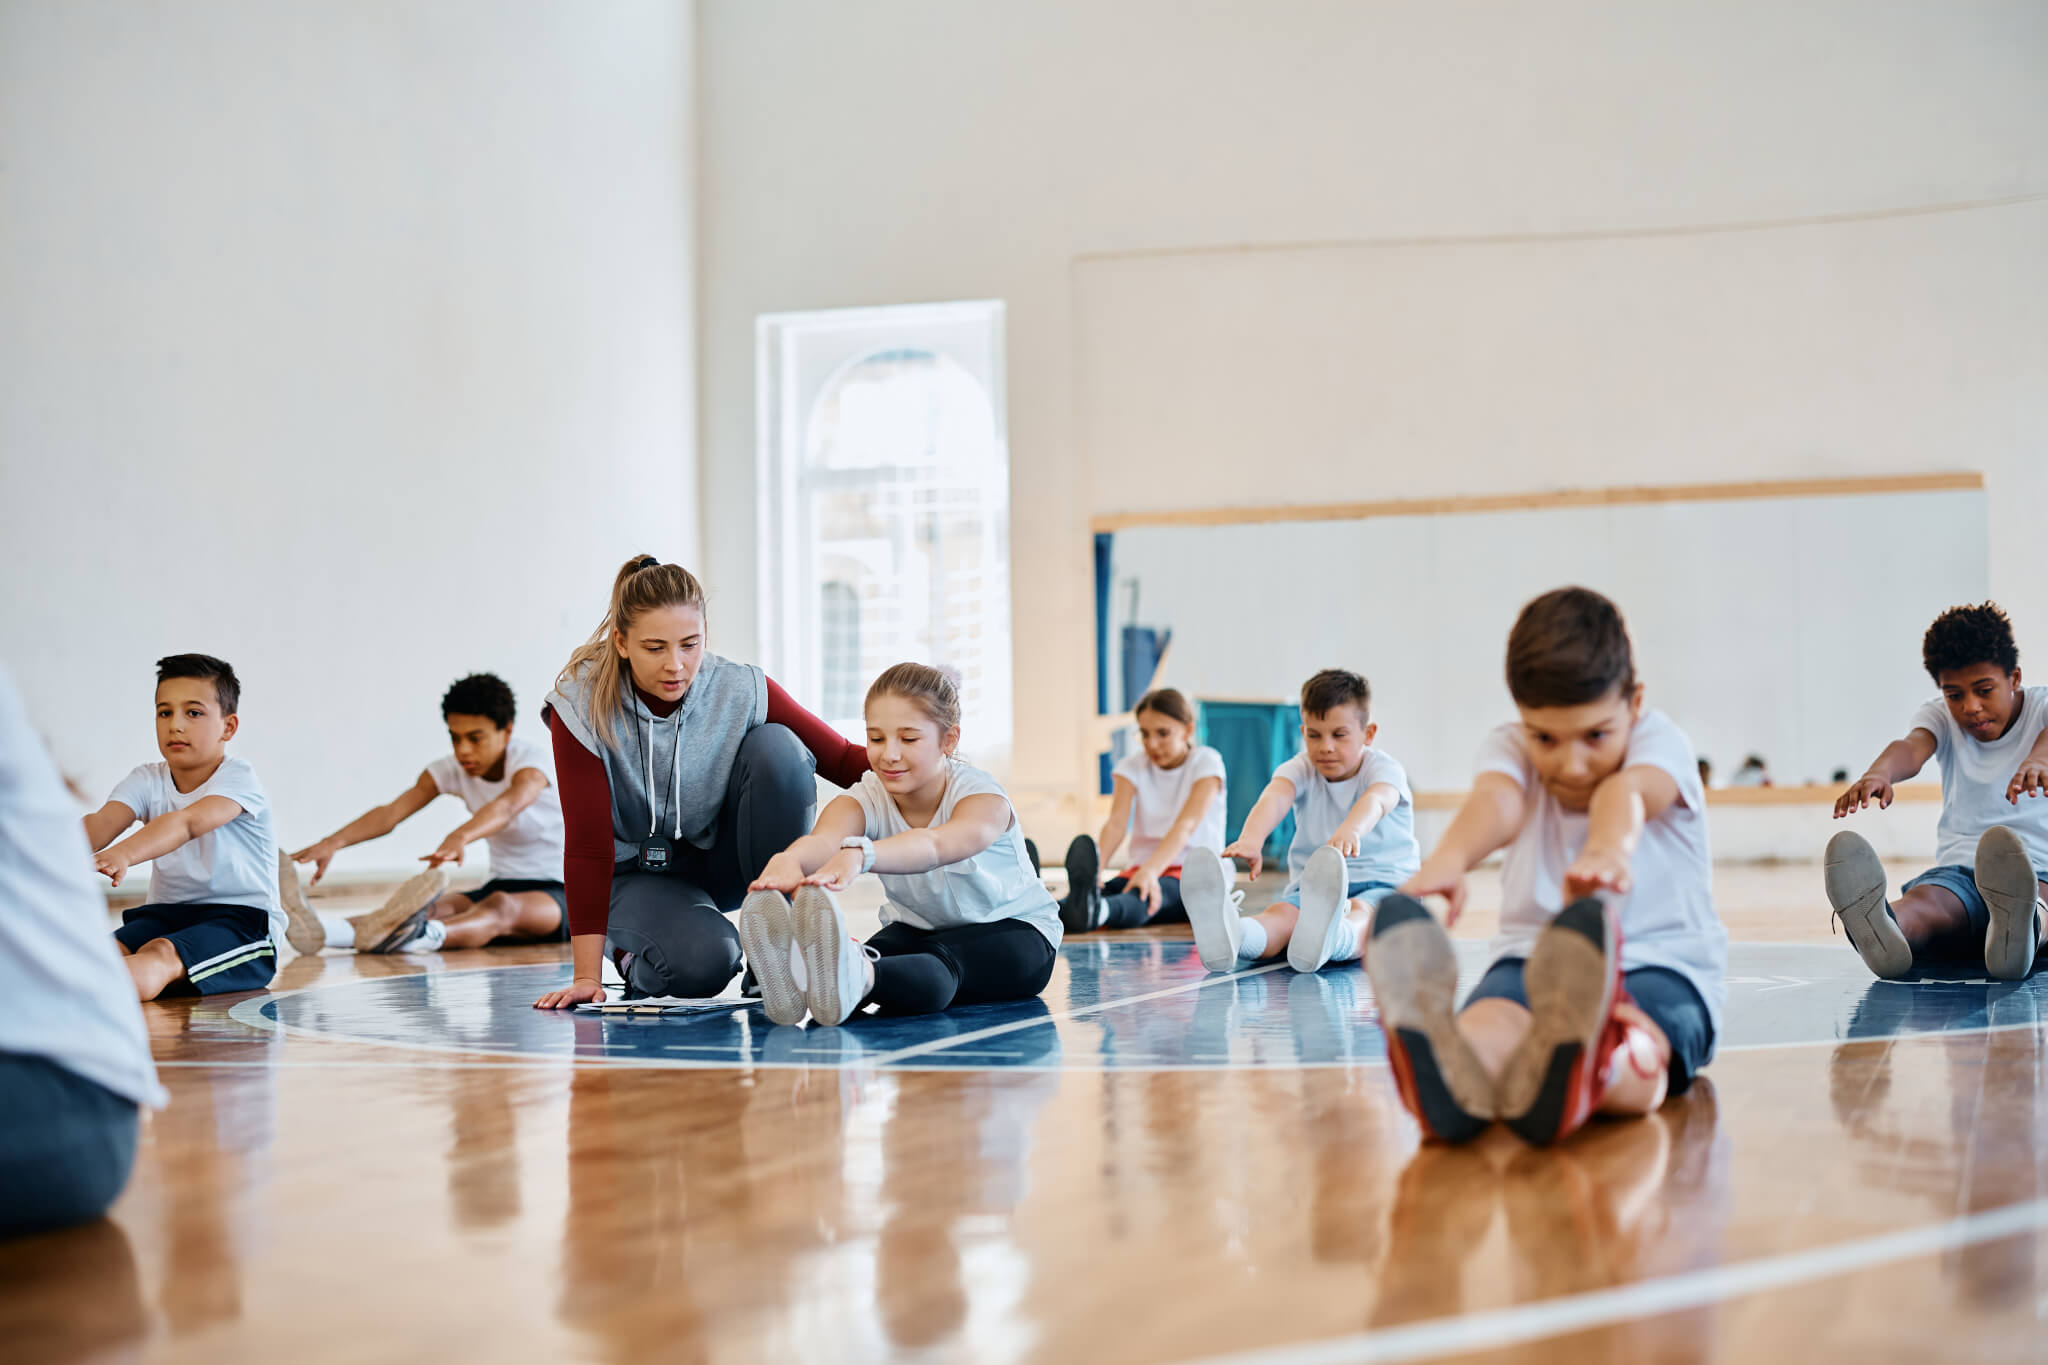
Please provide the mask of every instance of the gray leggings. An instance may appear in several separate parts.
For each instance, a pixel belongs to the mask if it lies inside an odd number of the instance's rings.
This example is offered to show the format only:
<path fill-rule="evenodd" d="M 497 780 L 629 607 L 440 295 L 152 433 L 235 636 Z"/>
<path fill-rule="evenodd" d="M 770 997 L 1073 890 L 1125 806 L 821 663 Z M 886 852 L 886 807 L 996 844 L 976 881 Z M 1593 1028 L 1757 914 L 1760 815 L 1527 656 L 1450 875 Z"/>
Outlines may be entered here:
<path fill-rule="evenodd" d="M 137 1105 L 43 1057 L 0 1052 L 0 1238 L 20 1236 L 88 1222 L 102 1216 L 126 1186 L 135 1156 L 138 1128 Z"/>
<path fill-rule="evenodd" d="M 816 802 L 815 758 L 790 729 L 773 724 L 756 727 L 741 743 L 711 848 L 679 845 L 673 871 L 649 874 L 630 862 L 614 866 L 607 935 L 611 949 L 632 955 L 623 971 L 630 989 L 644 995 L 700 998 L 718 995 L 740 970 L 742 951 L 736 928 L 726 915 L 740 907 L 749 885 L 771 858 L 809 831 Z"/>

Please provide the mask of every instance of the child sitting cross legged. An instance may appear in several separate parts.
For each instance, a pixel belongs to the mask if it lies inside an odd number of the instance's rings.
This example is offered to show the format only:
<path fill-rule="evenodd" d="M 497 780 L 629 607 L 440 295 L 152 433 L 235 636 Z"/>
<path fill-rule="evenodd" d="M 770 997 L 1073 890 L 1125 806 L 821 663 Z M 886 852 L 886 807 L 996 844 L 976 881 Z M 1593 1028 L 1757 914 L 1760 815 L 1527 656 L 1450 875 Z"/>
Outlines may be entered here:
<path fill-rule="evenodd" d="M 1714 910 L 1704 797 L 1692 744 L 1664 713 L 1646 709 L 1623 619 L 1609 599 L 1581 587 L 1547 592 L 1524 607 L 1509 637 L 1506 674 L 1520 722 L 1497 727 L 1483 743 L 1471 793 L 1436 849 L 1406 884 L 1378 908 L 1366 961 L 1400 1097 L 1429 1137 L 1454 1142 L 1472 1138 L 1498 1117 L 1529 1142 L 1547 1144 L 1567 1136 L 1595 1113 L 1642 1116 L 1685 1089 L 1711 1057 L 1725 998 L 1726 933 Z M 1467 871 L 1504 845 L 1502 919 L 1487 972 L 1454 1015 L 1457 963 L 1444 929 L 1414 897 L 1442 895 L 1454 924 L 1465 903 Z"/>
<path fill-rule="evenodd" d="M 1063 933 L 1057 904 L 1033 872 L 1011 801 L 990 775 L 957 759 L 960 708 L 956 684 L 937 668 L 907 662 L 888 669 L 871 686 L 864 705 L 871 772 L 823 809 L 812 832 L 769 861 L 743 904 L 739 934 L 769 1017 L 777 1024 L 839 1025 L 870 1003 L 884 1014 L 926 1014 L 966 1005 L 1036 997 L 1048 983 Z M 878 873 L 886 894 L 881 930 L 864 944 L 853 942 L 834 894 L 866 871 Z"/>
<path fill-rule="evenodd" d="M 268 798 L 249 763 L 224 752 L 238 729 L 239 682 L 229 664 L 207 655 L 183 653 L 158 660 L 155 700 L 157 740 L 164 761 L 138 766 L 117 785 L 106 804 L 83 820 L 96 868 L 118 887 L 133 864 L 153 862 L 148 903 L 127 911 L 114 935 L 139 998 L 257 990 L 269 986 L 276 964 L 275 942 L 286 926 L 276 897 L 276 847 Z M 144 828 L 116 844 L 114 840 L 139 820 Z"/>
<path fill-rule="evenodd" d="M 1991 977 L 2020 980 L 2031 973 L 2048 924 L 2048 881 L 2048 792 L 2048 687 L 2024 687 L 2010 621 L 1994 602 L 1949 609 L 1934 621 L 1923 638 L 1923 663 L 1941 692 L 1914 712 L 1906 736 L 1891 743 L 1835 804 L 1835 818 L 1892 802 L 1894 784 L 1918 774 L 1931 757 L 1939 762 L 1942 790 L 1936 866 L 1906 882 L 1897 900 L 1887 903 L 1887 878 L 1877 853 L 1863 837 L 1847 829 L 1834 836 L 1825 851 L 1825 890 L 1851 944 L 1878 978 L 1893 979 L 1930 960 L 1982 961 Z"/>
<path fill-rule="evenodd" d="M 1243 824 L 1237 841 L 1220 852 L 1192 847 L 1183 858 L 1182 893 L 1202 964 L 1212 972 L 1232 971 L 1240 962 L 1286 954 L 1290 968 L 1315 973 L 1329 963 L 1358 960 L 1374 905 L 1417 868 L 1420 854 L 1413 833 L 1413 800 L 1404 768 L 1390 755 L 1373 745 L 1378 730 L 1370 715 L 1370 688 L 1363 676 L 1329 668 L 1306 681 L 1301 696 L 1303 751 L 1280 765 Z M 1278 900 L 1254 917 L 1242 917 L 1223 857 L 1243 858 L 1253 878 L 1259 874 L 1265 840 L 1291 809 L 1297 822 L 1289 854 L 1290 882 Z"/>
<path fill-rule="evenodd" d="M 1213 849 L 1223 844 L 1225 824 L 1223 759 L 1215 748 L 1194 744 L 1194 711 L 1178 690 L 1167 688 L 1146 693 L 1133 710 L 1143 747 L 1115 765 L 1112 806 L 1098 842 L 1083 833 L 1070 844 L 1065 859 L 1070 891 L 1061 904 L 1061 919 L 1067 933 L 1185 921 L 1180 885 L 1182 852 L 1190 845 Z M 1116 855 L 1128 828 L 1132 863 L 1105 885 L 1097 886 L 1101 862 Z"/>
<path fill-rule="evenodd" d="M 293 945 L 300 953 L 318 953 L 325 947 L 351 947 L 360 952 L 427 952 L 481 947 L 500 941 L 523 943 L 567 941 L 563 875 L 564 827 L 551 745 L 514 734 L 515 698 L 508 684 L 488 672 L 462 678 L 450 687 L 441 701 L 453 753 L 432 760 L 406 792 L 293 855 L 282 865 L 280 885 Z M 378 910 L 352 919 L 311 911 L 290 862 L 313 862 L 315 886 L 341 848 L 379 838 L 444 794 L 460 797 L 471 816 L 423 858 L 429 869 L 406 883 Z M 488 842 L 491 878 L 474 890 L 444 893 L 447 864 L 461 865 L 467 845 L 480 839 Z"/>

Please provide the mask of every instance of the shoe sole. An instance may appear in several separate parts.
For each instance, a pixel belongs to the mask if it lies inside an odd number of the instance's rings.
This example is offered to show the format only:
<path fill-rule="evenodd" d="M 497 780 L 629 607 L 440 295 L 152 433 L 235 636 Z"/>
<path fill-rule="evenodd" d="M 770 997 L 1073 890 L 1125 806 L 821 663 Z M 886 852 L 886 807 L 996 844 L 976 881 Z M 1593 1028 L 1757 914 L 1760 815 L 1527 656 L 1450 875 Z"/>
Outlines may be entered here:
<path fill-rule="evenodd" d="M 852 947 L 833 895 L 823 887 L 800 886 L 791 909 L 792 934 L 804 959 L 807 974 L 806 1005 L 814 1023 L 827 1026 L 841 1025 L 851 1012 L 851 1006 L 843 1010 L 838 981 L 840 954 Z"/>
<path fill-rule="evenodd" d="M 357 951 L 374 954 L 389 953 L 412 936 L 430 915 L 433 904 L 446 888 L 448 873 L 443 868 L 433 868 L 419 874 L 404 883 L 380 909 L 355 922 Z"/>
<path fill-rule="evenodd" d="M 779 891 L 750 892 L 743 903 L 739 928 L 747 963 L 753 974 L 766 1014 L 777 1025 L 795 1025 L 801 1023 L 809 1009 L 790 969 L 789 953 L 793 937 L 788 901 Z"/>
<path fill-rule="evenodd" d="M 1981 836 L 1976 852 L 1974 879 L 1990 914 L 1983 954 L 1988 974 L 2000 980 L 2022 980 L 2031 972 L 2037 946 L 2035 937 L 2036 905 L 2039 892 L 2034 868 L 2022 842 L 2009 828 L 1994 825 Z"/>
<path fill-rule="evenodd" d="M 1897 979 L 1911 970 L 1914 956 L 1886 905 L 1888 887 L 1885 872 L 1876 852 L 1863 837 L 1847 829 L 1832 837 L 1825 852 L 1824 883 L 1826 894 L 1852 946 L 1873 973 L 1881 979 Z"/>
<path fill-rule="evenodd" d="M 1209 850 L 1191 848 L 1184 851 L 1181 887 L 1183 906 L 1192 928 L 1199 957 L 1204 967 L 1211 972 L 1226 973 L 1235 970 L 1238 964 L 1238 943 L 1230 933 L 1230 917 L 1239 913 L 1230 900 L 1228 879 L 1220 857 Z"/>
<path fill-rule="evenodd" d="M 1501 1116 L 1511 1129 L 1535 1145 L 1550 1145 L 1580 1125 L 1590 1113 L 1596 1046 L 1613 1006 L 1617 982 L 1618 943 L 1614 918 L 1594 899 L 1573 902 L 1540 934 L 1523 971 L 1531 1018 L 1528 1032 L 1503 1066 L 1498 1092 Z"/>
<path fill-rule="evenodd" d="M 1063 862 L 1068 878 L 1068 893 L 1059 903 L 1059 916 L 1065 932 L 1078 934 L 1090 931 L 1098 926 L 1090 921 L 1096 917 L 1090 913 L 1093 906 L 1098 903 L 1100 862 L 1098 849 L 1092 837 L 1081 835 L 1070 843 Z"/>
<path fill-rule="evenodd" d="M 1327 845 L 1316 850 L 1304 868 L 1300 890 L 1299 914 L 1285 954 L 1291 968 L 1298 973 L 1315 973 L 1330 962 L 1334 938 L 1347 912 L 1348 865 L 1342 854 Z"/>
<path fill-rule="evenodd" d="M 1454 950 L 1442 926 L 1420 903 L 1407 896 L 1388 896 L 1377 909 L 1366 965 L 1396 1082 L 1408 1106 L 1428 1135 L 1450 1143 L 1473 1139 L 1489 1125 L 1496 1110 L 1494 1087 L 1479 1059 L 1456 1026 L 1457 963 Z"/>
<path fill-rule="evenodd" d="M 280 902 L 288 917 L 287 941 L 297 953 L 307 956 L 319 955 L 326 947 L 326 931 L 307 901 L 296 867 L 287 852 L 280 848 L 278 853 Z"/>

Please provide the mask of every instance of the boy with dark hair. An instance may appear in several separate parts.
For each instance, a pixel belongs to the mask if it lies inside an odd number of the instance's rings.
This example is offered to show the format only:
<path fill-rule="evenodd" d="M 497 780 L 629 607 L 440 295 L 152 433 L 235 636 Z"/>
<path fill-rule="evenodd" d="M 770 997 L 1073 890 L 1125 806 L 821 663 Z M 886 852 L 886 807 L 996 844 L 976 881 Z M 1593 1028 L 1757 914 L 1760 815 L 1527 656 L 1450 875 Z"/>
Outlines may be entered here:
<path fill-rule="evenodd" d="M 1520 721 L 1494 729 L 1483 744 L 1471 793 L 1432 855 L 1377 912 L 1366 962 L 1400 1095 L 1429 1137 L 1466 1141 L 1498 1117 L 1528 1141 L 1546 1145 L 1565 1137 L 1594 1114 L 1643 1115 L 1686 1088 L 1712 1054 L 1725 998 L 1726 932 L 1714 911 L 1704 800 L 1696 756 L 1684 733 L 1659 711 L 1646 709 L 1625 624 L 1613 602 L 1587 589 L 1566 587 L 1526 604 L 1510 635 L 1505 673 Z M 1446 931 L 1414 897 L 1442 895 L 1452 924 L 1463 910 L 1468 870 L 1505 845 L 1502 917 L 1490 967 L 1455 1015 L 1456 961 Z"/>
<path fill-rule="evenodd" d="M 1923 664 L 1941 692 L 1914 713 L 1906 736 L 1891 743 L 1834 805 L 1837 819 L 1870 806 L 1889 807 L 1895 784 L 1919 773 L 1931 756 L 1940 764 L 1942 797 L 1936 865 L 1906 883 L 1897 901 L 1887 904 L 1887 877 L 1868 841 L 1847 829 L 1834 836 L 1826 850 L 1825 891 L 1852 945 L 1878 978 L 1897 979 L 1919 962 L 1938 959 L 1982 960 L 1990 975 L 2016 981 L 2030 974 L 2042 940 L 2048 885 L 2037 880 L 2048 867 L 2048 801 L 2029 799 L 2048 795 L 2048 687 L 2024 687 L 2010 621 L 1995 602 L 1955 607 L 1935 619 L 1923 638 Z"/>
<path fill-rule="evenodd" d="M 459 679 L 445 693 L 441 706 L 454 752 L 430 762 L 413 785 L 389 803 L 368 812 L 330 836 L 280 861 L 280 882 L 293 946 L 302 953 L 318 953 L 325 947 L 352 947 L 361 952 L 424 952 L 479 947 L 498 941 L 545 942 L 564 939 L 563 824 L 551 746 L 514 735 L 515 698 L 507 683 L 484 672 Z M 313 862 L 315 886 L 339 849 L 383 836 L 442 794 L 459 796 L 472 815 L 423 858 L 430 868 L 404 884 L 382 908 L 353 920 L 313 912 L 300 889 L 294 862 Z M 488 841 L 492 879 L 472 891 L 443 893 L 448 875 L 444 864 L 461 864 L 467 844 L 479 839 Z"/>
<path fill-rule="evenodd" d="M 1241 962 L 1286 953 L 1290 968 L 1310 974 L 1333 962 L 1356 961 L 1376 903 L 1416 869 L 1420 853 L 1413 834 L 1413 800 L 1404 768 L 1374 742 L 1378 726 L 1371 720 L 1369 684 L 1357 673 L 1327 668 L 1305 682 L 1301 698 L 1303 751 L 1279 766 L 1243 824 L 1237 841 L 1220 852 L 1192 847 L 1183 853 L 1181 893 L 1203 965 L 1212 971 L 1231 971 Z M 1279 899 L 1255 917 L 1240 915 L 1241 891 L 1233 892 L 1223 857 L 1243 858 L 1255 879 L 1262 865 L 1265 840 L 1292 809 L 1297 825 L 1289 853 L 1290 883 Z"/>
<path fill-rule="evenodd" d="M 138 766 L 116 786 L 105 806 L 85 817 L 84 827 L 97 869 L 118 886 L 134 863 L 154 862 L 148 903 L 126 912 L 114 935 L 139 998 L 255 990 L 269 985 L 277 962 L 274 940 L 286 926 L 275 895 L 276 847 L 268 798 L 247 761 L 226 756 L 225 747 L 238 731 L 239 683 L 230 665 L 210 655 L 180 654 L 158 660 L 155 704 L 158 745 L 164 761 Z M 139 819 L 144 828 L 118 843 L 112 842 Z"/>

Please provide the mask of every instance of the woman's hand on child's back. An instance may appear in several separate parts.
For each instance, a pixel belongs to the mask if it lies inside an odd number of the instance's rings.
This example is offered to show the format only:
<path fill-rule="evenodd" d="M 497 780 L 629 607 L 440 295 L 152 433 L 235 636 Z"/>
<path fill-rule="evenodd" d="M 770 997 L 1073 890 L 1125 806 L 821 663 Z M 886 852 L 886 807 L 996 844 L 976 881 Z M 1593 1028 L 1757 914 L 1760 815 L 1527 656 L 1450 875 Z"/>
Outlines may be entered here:
<path fill-rule="evenodd" d="M 578 977 L 567 987 L 549 992 L 536 1001 L 535 1009 L 567 1009 L 586 1002 L 601 1003 L 607 998 L 602 984 L 595 979 Z"/>
<path fill-rule="evenodd" d="M 2021 764 L 2008 787 L 2007 798 L 2010 803 L 2016 805 L 2022 795 L 2048 797 L 2048 761 L 2030 758 Z"/>
<path fill-rule="evenodd" d="M 772 856 L 760 874 L 750 885 L 750 891 L 777 891 L 787 895 L 792 893 L 805 881 L 805 874 L 801 862 L 793 853 L 786 851 Z"/>
<path fill-rule="evenodd" d="M 1247 865 L 1247 875 L 1249 879 L 1256 880 L 1260 873 L 1263 863 L 1262 845 L 1252 844 L 1245 840 L 1241 839 L 1221 850 L 1220 856 L 1226 859 L 1235 858 L 1244 861 Z"/>
<path fill-rule="evenodd" d="M 1418 899 L 1430 896 L 1441 896 L 1446 902 L 1445 926 L 1454 926 L 1462 915 L 1467 896 L 1466 869 L 1455 863 L 1438 863 L 1432 860 L 1423 862 L 1416 874 L 1398 888 L 1399 893 Z"/>
<path fill-rule="evenodd" d="M 860 873 L 864 859 L 860 850 L 842 849 L 831 858 L 815 873 L 802 879 L 802 884 L 815 885 L 834 891 L 843 891 Z"/>
<path fill-rule="evenodd" d="M 1847 789 L 1834 805 L 1834 818 L 1841 818 L 1865 808 L 1874 801 L 1882 809 L 1887 809 L 1893 800 L 1893 784 L 1885 777 L 1875 774 L 1867 774 Z"/>

